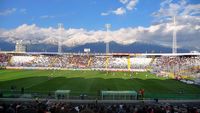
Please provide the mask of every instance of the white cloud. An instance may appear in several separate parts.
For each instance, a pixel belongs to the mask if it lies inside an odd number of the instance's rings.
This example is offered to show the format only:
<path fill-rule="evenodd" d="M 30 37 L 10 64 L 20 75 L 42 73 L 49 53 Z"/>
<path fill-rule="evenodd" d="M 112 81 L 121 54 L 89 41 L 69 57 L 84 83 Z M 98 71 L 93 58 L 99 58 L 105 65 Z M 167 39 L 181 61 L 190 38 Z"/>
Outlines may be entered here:
<path fill-rule="evenodd" d="M 70 46 L 82 45 L 88 43 L 114 41 L 121 44 L 130 44 L 136 41 L 144 42 L 147 43 L 160 44 L 162 45 L 171 47 L 173 26 L 173 23 L 161 23 L 163 24 L 152 25 L 148 27 L 122 28 L 114 31 L 110 31 L 108 38 L 106 35 L 106 31 L 99 30 L 97 31 L 89 31 L 85 29 L 65 29 L 60 32 L 58 29 L 50 27 L 48 28 L 41 28 L 35 25 L 36 24 L 30 25 L 25 25 L 27 24 L 22 25 L 15 29 L 3 31 L 0 32 L 0 36 L 4 37 L 4 40 L 11 42 L 15 42 L 16 40 L 20 40 L 37 42 L 51 44 L 57 44 L 58 37 L 61 36 L 58 34 L 61 34 L 62 40 L 63 45 Z M 178 32 L 177 31 L 178 46 L 181 47 L 193 46 L 200 48 L 199 41 L 200 43 L 200 38 L 197 36 L 200 36 L 200 25 L 186 24 L 179 24 L 176 28 Z"/>
<path fill-rule="evenodd" d="M 200 4 L 196 4 L 190 5 L 190 4 L 186 6 L 185 9 L 181 14 L 182 15 L 195 15 L 193 16 L 197 15 L 200 15 Z"/>
<path fill-rule="evenodd" d="M 126 10 L 124 8 L 120 7 L 121 8 L 118 8 L 112 12 L 116 15 L 122 15 L 126 13 Z"/>
<path fill-rule="evenodd" d="M 129 0 L 120 0 L 118 1 L 122 3 L 122 4 L 126 4 Z"/>
<path fill-rule="evenodd" d="M 0 35 L 3 40 L 14 42 L 17 40 L 32 40 L 33 42 L 37 42 L 51 44 L 57 44 L 59 34 L 62 34 L 62 41 L 63 45 L 70 46 L 82 45 L 87 43 L 100 42 L 114 41 L 121 44 L 129 44 L 138 41 L 147 43 L 158 44 L 171 47 L 172 43 L 172 34 L 174 27 L 172 22 L 171 17 L 169 18 L 173 12 L 179 15 L 176 17 L 177 21 L 177 26 L 176 24 L 177 33 L 178 47 L 187 47 L 200 48 L 200 18 L 199 16 L 195 15 L 191 15 L 194 11 L 196 15 L 200 11 L 196 9 L 200 6 L 193 4 L 188 4 L 183 0 L 178 3 L 171 3 L 172 0 L 168 0 L 164 2 L 166 3 L 161 3 L 161 8 L 157 12 L 153 13 L 155 17 L 160 19 L 167 18 L 167 21 L 162 21 L 162 23 L 159 23 L 145 27 L 140 26 L 135 28 L 131 27 L 127 28 L 122 28 L 114 31 L 110 31 L 108 37 L 106 36 L 106 32 L 101 30 L 93 31 L 89 31 L 85 29 L 65 29 L 60 32 L 58 29 L 50 27 L 48 28 L 43 28 L 39 27 L 34 24 L 32 25 L 28 25 L 24 24 L 14 29 L 8 30 L 0 30 Z M 108 12 L 111 13 L 113 12 Z"/>
<path fill-rule="evenodd" d="M 14 8 L 10 8 L 5 10 L 0 11 L 0 16 L 7 16 L 12 14 L 16 12 L 16 13 L 20 13 L 25 14 L 27 13 L 27 9 L 23 8 L 19 9 Z"/>
<path fill-rule="evenodd" d="M 101 13 L 101 16 L 107 16 L 111 14 L 119 15 L 123 15 L 124 14 L 128 11 L 130 11 L 134 9 L 135 9 L 135 7 L 138 2 L 138 0 L 120 0 L 118 1 L 124 5 L 120 7 L 115 10 L 113 10 Z"/>
<path fill-rule="evenodd" d="M 106 16 L 110 14 L 108 13 L 103 12 L 102 14 L 101 12 L 101 16 Z"/>
<path fill-rule="evenodd" d="M 178 2 L 176 2 L 176 3 L 171 0 L 165 0 L 167 1 L 162 2 L 160 6 L 161 6 L 159 10 L 158 11 L 153 13 L 153 16 L 161 19 L 168 17 L 177 16 L 196 16 L 196 15 L 200 14 L 200 4 L 189 4 L 185 1 L 187 0 L 181 0 Z"/>
<path fill-rule="evenodd" d="M 49 15 L 43 15 L 39 17 L 42 19 L 50 19 L 55 18 L 55 16 Z"/>
<path fill-rule="evenodd" d="M 21 13 L 26 14 L 27 13 L 27 9 L 23 8 L 19 10 Z"/>
<path fill-rule="evenodd" d="M 130 0 L 126 7 L 128 10 L 133 10 L 135 7 L 138 1 L 139 0 Z"/>
<path fill-rule="evenodd" d="M 16 12 L 17 9 L 15 8 L 11 8 L 9 9 L 5 9 L 7 10 L 0 11 L 0 16 L 6 16 L 11 14 L 15 12 Z"/>
<path fill-rule="evenodd" d="M 157 24 L 166 23 L 170 23 L 172 20 L 173 16 L 176 16 L 176 21 L 178 32 L 178 41 L 181 42 L 182 45 L 187 46 L 192 46 L 198 48 L 200 48 L 199 44 L 196 42 L 199 42 L 200 40 L 199 36 L 200 36 L 199 31 L 200 33 L 199 25 L 200 27 L 200 16 L 199 18 L 200 10 L 200 4 L 189 4 L 185 1 L 187 0 L 181 0 L 177 2 L 176 2 L 172 0 L 164 0 L 160 5 L 160 9 L 157 11 L 153 13 L 153 16 L 157 19 L 155 20 L 160 22 Z M 171 26 L 167 26 L 167 29 L 171 28 Z M 167 31 L 166 29 L 165 31 Z M 189 28 L 190 27 L 192 28 Z"/>
<path fill-rule="evenodd" d="M 120 7 L 121 8 L 118 8 L 115 10 L 110 11 L 101 13 L 101 16 L 107 16 L 111 14 L 118 15 L 116 16 L 121 15 L 122 15 L 126 13 L 126 10 L 124 8 Z"/>

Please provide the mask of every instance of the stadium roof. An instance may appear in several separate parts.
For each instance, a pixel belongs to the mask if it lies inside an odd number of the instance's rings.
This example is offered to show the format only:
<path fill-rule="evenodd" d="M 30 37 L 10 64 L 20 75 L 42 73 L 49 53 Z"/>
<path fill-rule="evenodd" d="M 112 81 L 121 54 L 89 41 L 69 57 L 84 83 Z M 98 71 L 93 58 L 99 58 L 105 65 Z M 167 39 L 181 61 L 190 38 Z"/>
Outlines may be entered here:
<path fill-rule="evenodd" d="M 118 56 L 195 56 L 200 55 L 200 53 L 174 53 L 176 54 L 172 53 L 107 53 L 109 54 L 105 53 L 65 53 L 49 52 L 22 52 L 6 51 L 1 51 L 0 53 L 13 54 L 18 54 L 33 55 L 89 55 L 87 54 L 92 55 L 104 55 L 113 56 L 111 55 Z"/>

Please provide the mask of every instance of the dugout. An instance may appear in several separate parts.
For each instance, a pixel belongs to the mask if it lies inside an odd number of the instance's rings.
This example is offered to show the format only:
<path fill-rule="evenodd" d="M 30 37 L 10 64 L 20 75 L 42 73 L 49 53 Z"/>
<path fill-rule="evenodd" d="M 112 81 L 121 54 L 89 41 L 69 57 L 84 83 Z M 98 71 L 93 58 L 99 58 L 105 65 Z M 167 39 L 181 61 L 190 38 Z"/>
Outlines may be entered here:
<path fill-rule="evenodd" d="M 55 93 L 55 98 L 58 99 L 69 99 L 70 90 L 56 90 Z"/>
<path fill-rule="evenodd" d="M 102 100 L 136 100 L 137 98 L 137 92 L 133 90 L 134 91 L 101 91 L 101 96 Z"/>

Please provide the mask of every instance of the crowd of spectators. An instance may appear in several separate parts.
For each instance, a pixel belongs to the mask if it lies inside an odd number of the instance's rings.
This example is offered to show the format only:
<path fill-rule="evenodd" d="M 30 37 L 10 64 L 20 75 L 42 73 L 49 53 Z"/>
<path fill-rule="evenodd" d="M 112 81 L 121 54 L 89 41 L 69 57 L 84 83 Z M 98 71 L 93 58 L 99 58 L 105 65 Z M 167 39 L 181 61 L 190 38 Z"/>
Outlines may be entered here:
<path fill-rule="evenodd" d="M 141 57 L 137 57 L 135 58 L 130 58 L 131 64 L 131 68 L 136 69 L 147 69 L 149 65 L 150 67 L 150 63 L 153 62 L 151 61 L 155 59 L 151 58 Z"/>
<path fill-rule="evenodd" d="M 14 56 L 11 58 L 11 62 L 10 62 L 9 66 L 19 67 L 23 66 L 21 67 L 51 67 L 68 68 L 83 68 L 88 66 L 89 57 L 87 56 L 72 56 L 68 55 L 58 56 L 40 55 L 35 55 L 37 56 Z"/>
<path fill-rule="evenodd" d="M 161 57 L 157 57 L 154 62 L 153 62 L 151 66 L 153 67 L 153 71 L 156 72 L 160 72 L 162 71 L 167 72 L 178 73 L 176 74 L 180 73 L 182 75 L 191 75 L 192 73 L 195 74 L 193 73 L 198 73 L 200 69 L 199 67 L 200 65 L 200 56 L 194 56 L 190 57 L 189 55 L 189 57 L 183 56 L 163 56 Z"/>
<path fill-rule="evenodd" d="M 121 69 L 127 69 L 128 63 L 127 62 L 127 58 L 125 57 L 110 57 L 109 61 L 108 68 Z"/>
<path fill-rule="evenodd" d="M 0 53 L 0 67 L 4 67 L 7 66 L 8 63 L 11 57 L 12 56 L 2 53 Z"/>
<path fill-rule="evenodd" d="M 101 56 L 93 56 L 91 59 L 90 64 L 91 69 L 92 68 L 101 69 L 106 67 L 107 59 L 109 57 Z"/>
<path fill-rule="evenodd" d="M 128 57 L 114 56 L 98 56 L 80 55 L 56 55 L 52 56 L 48 55 L 35 55 L 33 56 L 13 56 L 9 65 L 10 66 L 19 67 L 17 66 L 28 67 L 50 67 L 69 68 L 76 68 L 80 69 L 85 68 L 104 69 L 128 69 L 128 65 L 130 65 L 130 68 L 133 69 L 146 69 L 152 59 L 150 58 L 130 58 L 128 62 Z M 129 62 L 130 64 L 127 63 Z"/>
<path fill-rule="evenodd" d="M 45 101 L 43 102 L 35 101 L 33 102 L 25 102 L 5 103 L 1 103 L 0 106 L 0 113 L 199 113 L 200 111 L 200 106 L 197 104 L 193 105 L 183 104 L 172 105 L 165 103 L 156 103 L 146 104 L 142 103 L 134 104 L 106 104 L 100 103 L 80 104 L 61 102 L 55 102 Z"/>
<path fill-rule="evenodd" d="M 130 57 L 130 59 L 126 56 L 116 56 L 96 55 L 98 56 L 90 55 L 27 55 L 21 56 L 13 55 L 12 57 L 8 55 L 4 54 L 0 54 L 0 66 L 5 65 L 3 66 L 20 67 L 37 67 L 50 68 L 48 67 L 55 68 L 62 68 L 83 69 L 117 69 L 127 70 L 130 66 L 130 69 L 140 69 L 147 70 L 147 68 L 151 68 L 154 72 L 158 73 L 163 71 L 164 72 L 172 72 L 170 73 L 178 72 L 182 74 L 183 75 L 190 75 L 192 71 L 194 75 L 195 74 L 199 72 L 200 60 L 200 56 L 164 56 L 152 58 L 142 57 Z M 186 72 L 190 72 L 190 73 L 186 73 Z M 198 76 L 200 75 L 195 75 Z"/>

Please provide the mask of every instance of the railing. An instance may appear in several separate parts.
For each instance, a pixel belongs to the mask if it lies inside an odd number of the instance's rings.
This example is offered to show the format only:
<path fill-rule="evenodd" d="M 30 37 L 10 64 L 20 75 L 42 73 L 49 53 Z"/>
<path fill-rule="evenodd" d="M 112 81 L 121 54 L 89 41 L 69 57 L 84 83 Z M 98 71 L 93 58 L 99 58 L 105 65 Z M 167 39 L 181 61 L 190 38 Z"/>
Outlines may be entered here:
<path fill-rule="evenodd" d="M 55 99 L 55 91 L 27 91 L 27 90 L 23 92 L 24 91 L 18 90 L 0 90 L 0 98 L 44 98 Z M 196 99 L 200 99 L 200 94 L 196 94 L 180 93 L 148 93 L 146 92 L 143 99 L 145 100 L 146 99 L 166 99 L 181 100 L 185 100 L 190 99 L 194 100 Z M 83 92 L 73 91 L 69 94 L 69 98 L 67 99 L 80 100 L 85 99 L 89 100 L 93 100 L 97 99 L 101 100 L 101 94 L 97 92 Z M 137 99 L 142 99 L 139 94 Z M 121 98 L 117 99 L 120 100 L 120 99 Z"/>

